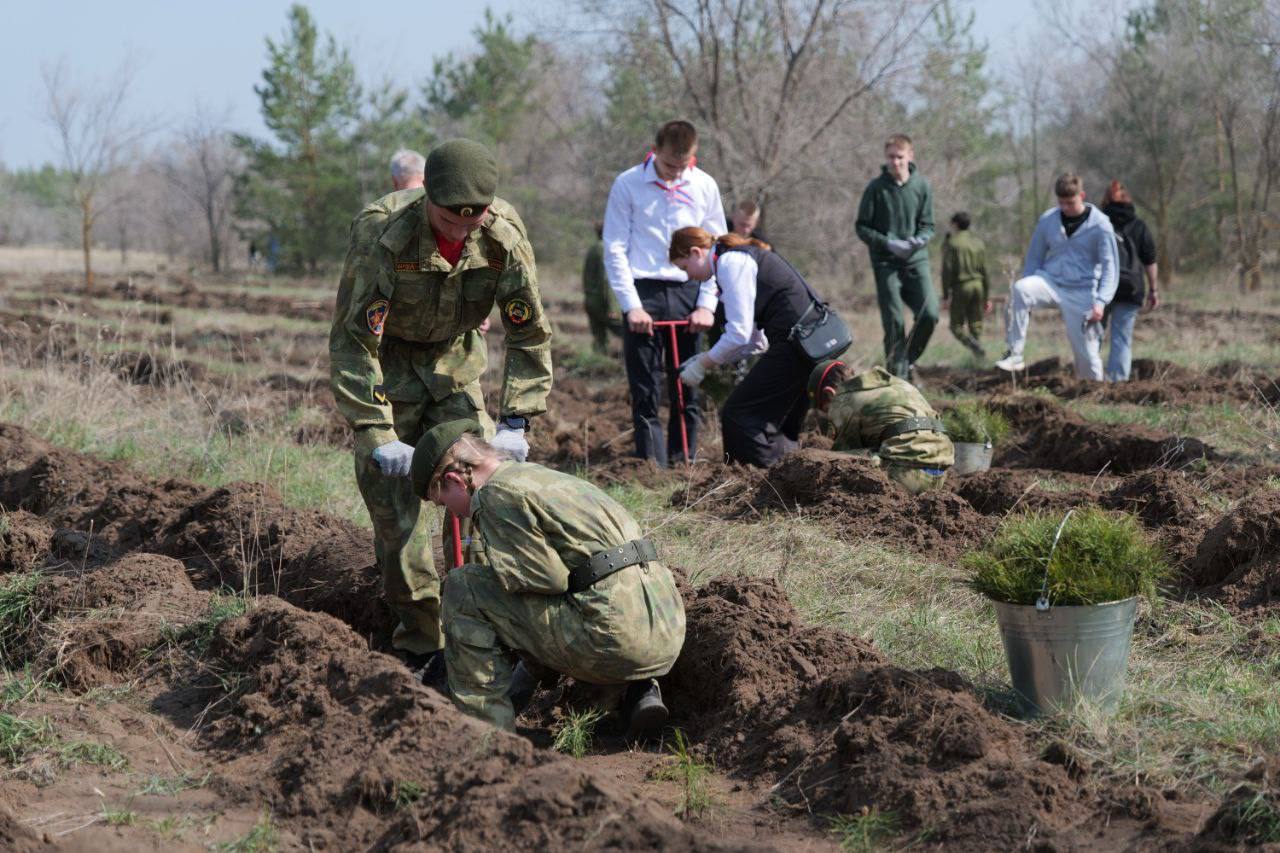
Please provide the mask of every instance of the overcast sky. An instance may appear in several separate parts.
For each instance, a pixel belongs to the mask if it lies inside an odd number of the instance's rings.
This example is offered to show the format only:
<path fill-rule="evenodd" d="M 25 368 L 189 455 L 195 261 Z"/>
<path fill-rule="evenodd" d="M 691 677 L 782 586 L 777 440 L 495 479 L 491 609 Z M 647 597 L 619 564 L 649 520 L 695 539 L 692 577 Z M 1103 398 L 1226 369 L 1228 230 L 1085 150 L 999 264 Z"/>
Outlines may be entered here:
<path fill-rule="evenodd" d="M 264 38 L 284 32 L 287 0 L 223 0 L 216 2 L 181 0 L 39 0 L 0 0 L 0 18 L 5 36 L 0 65 L 0 162 L 11 168 L 37 165 L 55 159 L 51 133 L 41 118 L 41 65 L 65 59 L 68 70 L 86 80 L 110 76 L 127 57 L 140 66 L 133 101 L 136 111 L 181 125 L 198 101 L 216 112 L 225 111 L 233 128 L 264 135 L 254 88 L 265 64 Z M 567 5 L 561 0 L 489 0 L 488 4 L 437 0 L 357 4 L 335 0 L 310 0 L 307 4 L 322 30 L 332 32 L 349 48 L 362 80 L 379 80 L 395 71 L 414 86 L 428 74 L 433 57 L 470 47 L 472 29 L 479 23 L 486 5 L 498 13 L 517 14 L 517 25 L 551 21 Z M 999 68 L 1028 24 L 1030 4 L 1022 0 L 961 0 L 977 12 L 976 29 L 992 45 L 992 63 Z"/>

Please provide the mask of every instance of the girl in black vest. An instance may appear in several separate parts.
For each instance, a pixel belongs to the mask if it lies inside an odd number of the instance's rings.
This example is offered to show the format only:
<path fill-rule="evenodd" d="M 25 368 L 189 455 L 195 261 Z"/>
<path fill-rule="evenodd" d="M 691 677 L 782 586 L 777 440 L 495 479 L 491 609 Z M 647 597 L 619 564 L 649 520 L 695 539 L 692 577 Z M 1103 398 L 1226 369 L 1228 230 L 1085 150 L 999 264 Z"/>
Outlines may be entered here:
<path fill-rule="evenodd" d="M 670 260 L 696 282 L 716 277 L 724 319 L 724 334 L 710 350 L 693 356 L 682 366 L 680 380 L 696 389 L 710 368 L 765 353 L 727 399 L 720 412 L 725 455 L 728 461 L 766 467 L 797 447 L 800 428 L 808 406 L 806 383 L 814 362 L 789 340 L 791 330 L 814 301 L 802 277 L 765 242 L 731 233 L 716 239 L 699 227 L 685 227 L 674 232 L 669 252 Z"/>

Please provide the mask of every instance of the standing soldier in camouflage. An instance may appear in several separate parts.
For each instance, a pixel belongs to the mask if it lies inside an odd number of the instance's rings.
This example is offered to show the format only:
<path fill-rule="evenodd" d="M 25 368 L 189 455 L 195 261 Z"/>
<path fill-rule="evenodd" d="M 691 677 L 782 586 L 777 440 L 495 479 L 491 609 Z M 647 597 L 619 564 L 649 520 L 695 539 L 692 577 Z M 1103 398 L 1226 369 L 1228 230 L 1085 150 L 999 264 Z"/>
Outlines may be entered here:
<path fill-rule="evenodd" d="M 606 354 L 608 349 L 608 337 L 611 332 L 620 338 L 622 333 L 622 322 L 620 308 L 608 280 L 604 261 L 605 249 L 602 237 L 602 224 L 596 227 L 597 238 L 588 249 L 583 263 L 582 278 L 584 308 L 587 315 L 595 351 L 600 354 Z"/>
<path fill-rule="evenodd" d="M 946 470 L 954 464 L 954 449 L 937 414 L 915 386 L 892 375 L 880 366 L 855 375 L 844 362 L 827 361 L 816 366 L 810 375 L 808 389 L 811 401 L 818 411 L 826 413 L 835 433 L 834 450 L 878 456 L 887 475 L 910 493 L 916 494 L 943 486 Z"/>
<path fill-rule="evenodd" d="M 355 432 L 355 473 L 373 524 L 376 555 L 389 605 L 399 618 L 392 645 L 428 677 L 442 668 L 438 578 L 433 565 L 430 524 L 408 481 L 414 444 L 435 424 L 459 418 L 486 419 L 479 380 L 486 366 L 484 339 L 476 330 L 497 303 L 506 331 L 504 369 L 495 446 L 523 459 L 528 447 L 524 434 L 529 417 L 543 412 L 552 380 L 550 349 L 551 329 L 540 302 L 533 253 L 515 209 L 495 196 L 498 166 L 486 147 L 462 138 L 441 144 L 427 157 L 427 187 L 395 192 L 367 206 L 353 222 L 351 242 L 340 283 L 330 341 L 331 384 L 338 407 Z"/>
<path fill-rule="evenodd" d="M 480 438 L 478 423 L 462 420 L 437 425 L 419 441 L 412 462 L 413 493 L 471 520 L 474 533 L 465 565 L 452 571 L 445 582 L 443 608 L 449 690 L 456 704 L 466 712 L 511 732 L 515 730 L 516 697 L 523 706 L 532 695 L 533 679 L 527 672 L 549 670 L 588 684 L 626 686 L 624 707 L 632 737 L 656 731 L 668 717 L 655 678 L 669 673 L 682 647 L 685 631 L 685 611 L 674 580 L 630 514 L 595 485 L 532 463 L 511 462 Z"/>
<path fill-rule="evenodd" d="M 942 274 L 943 308 L 950 308 L 950 331 L 961 343 L 979 358 L 985 358 L 986 354 L 981 342 L 984 315 L 991 310 L 985 245 L 969 231 L 971 222 L 968 212 L 960 211 L 951 217 L 950 232 L 943 245 Z"/>

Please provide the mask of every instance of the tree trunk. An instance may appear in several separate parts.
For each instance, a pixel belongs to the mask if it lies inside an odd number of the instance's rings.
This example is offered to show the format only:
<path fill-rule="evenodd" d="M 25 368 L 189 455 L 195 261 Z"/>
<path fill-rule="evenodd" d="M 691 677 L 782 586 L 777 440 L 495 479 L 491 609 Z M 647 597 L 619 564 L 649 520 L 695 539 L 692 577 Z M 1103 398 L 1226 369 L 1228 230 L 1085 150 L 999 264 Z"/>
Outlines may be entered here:
<path fill-rule="evenodd" d="M 1173 279 L 1170 254 L 1167 222 L 1168 218 L 1168 206 L 1163 204 L 1154 209 L 1157 231 L 1157 250 L 1158 280 L 1162 287 L 1169 285 Z"/>
<path fill-rule="evenodd" d="M 210 254 L 212 269 L 214 273 L 218 273 L 221 268 L 221 248 L 216 219 L 211 202 L 206 204 L 205 210 L 207 223 L 209 229 L 210 247 Z"/>
<path fill-rule="evenodd" d="M 93 274 L 91 264 L 92 216 L 92 198 L 87 196 L 82 199 L 80 204 L 82 216 L 81 226 L 84 279 L 86 291 L 91 291 L 93 287 Z"/>

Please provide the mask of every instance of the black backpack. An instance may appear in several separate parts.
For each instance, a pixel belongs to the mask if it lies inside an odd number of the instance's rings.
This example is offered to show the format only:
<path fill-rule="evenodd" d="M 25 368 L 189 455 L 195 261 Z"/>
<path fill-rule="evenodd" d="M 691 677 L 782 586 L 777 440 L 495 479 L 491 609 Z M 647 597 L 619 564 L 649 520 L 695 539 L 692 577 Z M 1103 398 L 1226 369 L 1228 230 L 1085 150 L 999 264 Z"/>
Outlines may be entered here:
<path fill-rule="evenodd" d="M 1115 232 L 1119 264 L 1118 277 L 1118 286 L 1115 299 L 1122 301 L 1133 301 L 1136 296 L 1140 302 L 1143 285 L 1143 272 L 1134 233 L 1136 221 L 1128 224 L 1127 228 Z"/>

